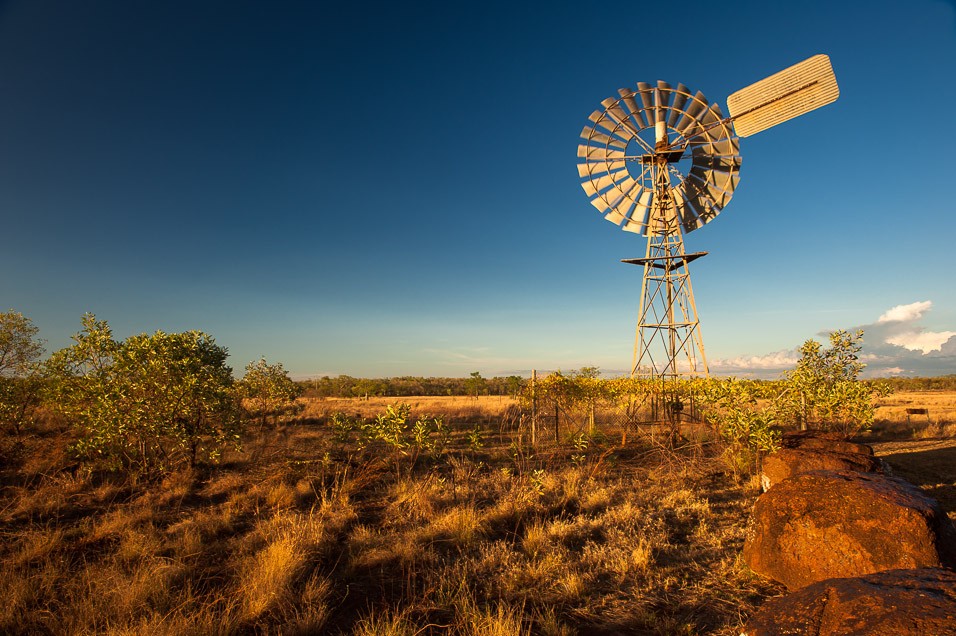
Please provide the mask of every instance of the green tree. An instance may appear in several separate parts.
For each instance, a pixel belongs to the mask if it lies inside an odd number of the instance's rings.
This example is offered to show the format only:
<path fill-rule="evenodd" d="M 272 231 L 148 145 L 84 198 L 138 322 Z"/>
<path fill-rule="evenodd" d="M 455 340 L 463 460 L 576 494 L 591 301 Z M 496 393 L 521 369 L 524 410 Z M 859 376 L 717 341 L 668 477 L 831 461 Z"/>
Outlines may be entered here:
<path fill-rule="evenodd" d="M 0 312 L 0 377 L 7 377 L 23 375 L 35 367 L 37 361 L 44 351 L 43 342 L 36 337 L 39 331 L 30 319 L 17 312 L 11 310 L 7 312 Z"/>
<path fill-rule="evenodd" d="M 17 435 L 32 421 L 41 402 L 42 379 L 39 369 L 39 359 L 44 350 L 43 341 L 36 337 L 39 331 L 30 319 L 17 312 L 11 310 L 7 312 L 0 312 L 0 422 L 11 426 Z"/>
<path fill-rule="evenodd" d="M 245 375 L 239 384 L 240 393 L 245 401 L 245 406 L 252 415 L 261 417 L 261 425 L 265 424 L 269 415 L 274 415 L 283 408 L 292 405 L 301 392 L 301 388 L 291 379 L 281 363 L 270 364 L 263 358 L 246 365 Z"/>
<path fill-rule="evenodd" d="M 689 388 L 706 409 L 706 418 L 719 434 L 725 444 L 724 455 L 735 473 L 761 470 L 763 455 L 778 449 L 780 434 L 774 427 L 775 413 L 766 404 L 766 384 L 750 380 L 742 380 L 732 377 L 719 379 L 713 378 L 692 380 Z"/>
<path fill-rule="evenodd" d="M 525 381 L 521 376 L 515 375 L 511 375 L 506 378 L 507 391 L 513 399 L 518 399 L 525 385 Z"/>
<path fill-rule="evenodd" d="M 83 318 L 83 330 L 73 337 L 74 344 L 53 354 L 49 362 L 57 405 L 79 429 L 80 436 L 73 450 L 82 458 L 102 467 L 127 470 L 131 475 L 151 477 L 186 463 L 194 465 L 200 457 L 217 458 L 226 444 L 239 445 L 240 421 L 231 368 L 226 365 L 227 351 L 206 334 L 199 332 L 141 334 L 122 341 L 115 340 L 107 323 L 88 313 Z"/>
<path fill-rule="evenodd" d="M 785 380 L 785 389 L 777 401 L 777 411 L 780 417 L 804 429 L 809 427 L 838 430 L 848 435 L 866 429 L 872 424 L 874 412 L 872 396 L 882 392 L 882 388 L 859 381 L 858 377 L 865 365 L 858 359 L 862 346 L 863 330 L 858 330 L 852 334 L 842 329 L 829 334 L 830 348 L 824 348 L 818 341 L 808 340 L 800 348 L 800 357 L 795 369 L 787 373 Z"/>
<path fill-rule="evenodd" d="M 486 380 L 481 376 L 480 372 L 476 371 L 471 373 L 467 381 L 468 391 L 472 395 L 477 399 L 479 395 L 486 388 Z"/>
<path fill-rule="evenodd" d="M 356 397 L 361 397 L 367 400 L 370 395 L 380 396 L 384 395 L 387 389 L 386 383 L 381 380 L 362 378 L 357 380 L 350 390 L 351 394 Z"/>

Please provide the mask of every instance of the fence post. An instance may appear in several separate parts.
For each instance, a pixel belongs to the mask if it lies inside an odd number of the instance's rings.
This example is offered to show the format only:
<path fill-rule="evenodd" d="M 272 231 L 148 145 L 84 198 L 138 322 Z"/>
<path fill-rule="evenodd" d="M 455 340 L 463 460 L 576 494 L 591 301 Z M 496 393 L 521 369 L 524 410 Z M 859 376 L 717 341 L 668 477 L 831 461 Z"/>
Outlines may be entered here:
<path fill-rule="evenodd" d="M 555 399 L 554 429 L 555 443 L 558 444 L 559 442 L 559 407 L 557 402 Z"/>
<path fill-rule="evenodd" d="M 536 370 L 533 368 L 531 376 L 531 399 L 532 403 L 531 424 L 531 444 L 534 448 L 536 444 L 537 405 L 536 390 Z"/>

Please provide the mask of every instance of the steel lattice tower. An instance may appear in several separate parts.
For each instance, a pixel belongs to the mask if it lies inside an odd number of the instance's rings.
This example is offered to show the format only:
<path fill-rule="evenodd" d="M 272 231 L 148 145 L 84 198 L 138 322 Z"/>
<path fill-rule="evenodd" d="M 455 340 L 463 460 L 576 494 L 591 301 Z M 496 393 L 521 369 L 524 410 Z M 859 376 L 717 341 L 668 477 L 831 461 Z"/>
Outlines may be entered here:
<path fill-rule="evenodd" d="M 686 375 L 696 376 L 709 374 L 691 282 L 688 264 L 707 252 L 685 253 L 683 235 L 676 211 L 666 155 L 661 155 L 655 162 L 653 177 L 659 193 L 651 212 L 651 224 L 644 258 L 622 260 L 626 262 L 643 266 L 642 287 L 631 372 L 631 376 L 670 378 Z"/>

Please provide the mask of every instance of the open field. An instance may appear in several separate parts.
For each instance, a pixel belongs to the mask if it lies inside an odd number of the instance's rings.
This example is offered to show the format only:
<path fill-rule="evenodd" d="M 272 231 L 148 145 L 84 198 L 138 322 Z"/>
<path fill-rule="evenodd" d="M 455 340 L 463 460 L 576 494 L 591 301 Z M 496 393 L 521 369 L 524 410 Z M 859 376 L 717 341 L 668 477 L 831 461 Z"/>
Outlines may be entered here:
<path fill-rule="evenodd" d="M 442 414 L 449 423 L 498 419 L 506 416 L 518 406 L 518 402 L 508 396 L 424 396 L 402 397 L 340 398 L 335 397 L 317 398 L 301 398 L 297 401 L 305 407 L 300 416 L 307 418 L 315 418 L 323 420 L 338 412 L 361 417 L 373 417 L 382 412 L 387 406 L 405 403 L 411 407 L 413 413 L 417 415 L 431 414 L 435 415 Z"/>
<path fill-rule="evenodd" d="M 555 445 L 548 437 L 532 450 L 507 397 L 368 400 L 306 399 L 302 412 L 280 426 L 248 430 L 242 453 L 229 452 L 218 465 L 174 473 L 161 483 L 132 484 L 115 476 L 78 472 L 67 454 L 64 424 L 48 420 L 33 436 L 0 439 L 0 568 L 0 633 L 11 634 L 475 634 L 734 634 L 762 601 L 783 589 L 752 574 L 739 560 L 747 517 L 758 494 L 755 480 L 726 459 L 721 447 L 702 429 L 674 450 L 641 433 L 630 434 L 624 447 L 615 433 Z M 933 438 L 949 431 L 954 395 L 898 395 L 889 397 L 876 415 L 894 438 L 876 446 L 902 477 L 910 478 L 943 501 L 950 515 L 956 517 L 951 441 L 939 439 L 902 440 L 909 426 L 926 438 L 927 425 L 897 417 L 907 404 L 929 407 Z M 353 436 L 328 424 L 334 412 L 371 417 L 404 400 L 412 407 L 412 417 L 443 413 L 449 426 L 447 442 L 426 452 L 372 445 L 359 449 Z"/>
<path fill-rule="evenodd" d="M 878 442 L 873 444 L 875 454 L 892 466 L 893 474 L 921 487 L 927 494 L 937 500 L 955 523 L 956 521 L 956 435 L 946 438 L 923 439 L 913 440 Z"/>
<path fill-rule="evenodd" d="M 461 413 L 499 416 L 517 402 L 506 396 L 490 396 L 482 395 L 477 398 L 470 396 L 383 397 L 357 398 L 303 398 L 299 400 L 307 405 L 307 412 L 315 416 L 325 416 L 337 411 L 361 413 L 370 416 L 381 411 L 386 405 L 406 402 L 416 410 L 446 414 Z M 906 408 L 928 408 L 930 423 L 956 424 L 956 391 L 929 390 L 924 391 L 898 391 L 876 400 L 876 422 L 885 421 L 891 423 L 903 423 L 907 421 Z M 928 422 L 926 416 L 911 416 L 912 424 L 917 425 Z"/>
<path fill-rule="evenodd" d="M 876 404 L 874 427 L 874 433 L 897 432 L 901 434 L 925 438 L 939 436 L 956 437 L 956 391 L 900 391 L 879 399 Z M 928 411 L 928 415 L 906 415 L 907 408 L 922 408 Z"/>

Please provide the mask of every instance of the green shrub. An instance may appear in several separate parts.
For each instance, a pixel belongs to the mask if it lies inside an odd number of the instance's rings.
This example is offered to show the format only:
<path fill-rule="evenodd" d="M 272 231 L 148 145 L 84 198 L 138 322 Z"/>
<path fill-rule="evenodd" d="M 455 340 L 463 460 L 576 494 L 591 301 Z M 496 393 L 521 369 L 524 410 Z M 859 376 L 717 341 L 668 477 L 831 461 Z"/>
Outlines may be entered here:
<path fill-rule="evenodd" d="M 169 334 L 162 332 L 132 336 L 123 341 L 114 340 L 109 325 L 88 314 L 83 317 L 83 331 L 73 336 L 74 344 L 53 354 L 48 363 L 55 406 L 65 413 L 79 429 L 79 439 L 72 448 L 78 456 L 98 467 L 126 471 L 135 476 L 155 476 L 182 464 L 194 465 L 200 458 L 216 459 L 226 444 L 238 446 L 241 423 L 231 370 L 226 364 L 227 350 L 215 344 L 211 337 L 199 331 Z"/>

